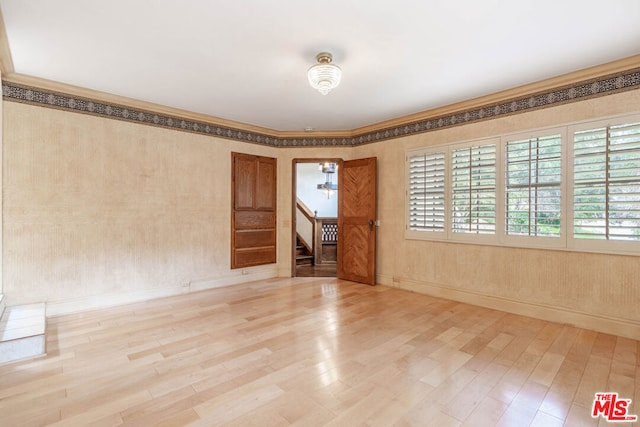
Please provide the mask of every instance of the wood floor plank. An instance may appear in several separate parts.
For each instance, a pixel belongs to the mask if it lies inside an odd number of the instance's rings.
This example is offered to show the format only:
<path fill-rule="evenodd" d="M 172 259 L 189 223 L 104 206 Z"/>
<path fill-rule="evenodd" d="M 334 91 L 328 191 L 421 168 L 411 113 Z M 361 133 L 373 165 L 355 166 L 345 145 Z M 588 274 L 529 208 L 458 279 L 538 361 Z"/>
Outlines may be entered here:
<path fill-rule="evenodd" d="M 444 412 L 461 421 L 468 419 L 470 415 L 476 408 L 488 393 L 502 377 L 508 369 L 504 366 L 499 364 L 490 364 L 483 371 L 478 373 L 471 382 L 462 389 L 444 408 Z"/>
<path fill-rule="evenodd" d="M 385 426 L 606 425 L 605 420 L 590 417 L 595 392 L 618 392 L 621 398 L 632 399 L 630 413 L 640 414 L 640 342 L 633 340 L 381 286 L 372 287 L 328 277 L 272 279 L 101 310 L 48 318 L 46 357 L 0 366 L 0 424 L 13 426 L 82 425 L 135 426 L 158 425 L 295 426 L 350 425 Z"/>
<path fill-rule="evenodd" d="M 488 426 L 496 425 L 509 405 L 492 397 L 484 396 L 472 412 L 466 418 L 463 426 L 468 427 L 474 427 L 478 425 L 479 421 Z"/>

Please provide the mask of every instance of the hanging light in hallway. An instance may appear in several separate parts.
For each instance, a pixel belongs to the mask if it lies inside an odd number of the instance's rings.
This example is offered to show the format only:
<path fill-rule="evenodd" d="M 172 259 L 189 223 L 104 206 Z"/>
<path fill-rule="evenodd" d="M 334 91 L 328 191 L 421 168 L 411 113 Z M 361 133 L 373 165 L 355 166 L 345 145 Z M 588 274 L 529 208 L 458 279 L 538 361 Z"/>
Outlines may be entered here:
<path fill-rule="evenodd" d="M 336 163 L 327 162 L 320 164 L 319 169 L 323 173 L 325 174 L 325 182 L 317 185 L 317 189 L 324 191 L 328 199 L 338 188 L 337 184 L 333 184 L 333 176 L 335 173 L 337 168 Z"/>

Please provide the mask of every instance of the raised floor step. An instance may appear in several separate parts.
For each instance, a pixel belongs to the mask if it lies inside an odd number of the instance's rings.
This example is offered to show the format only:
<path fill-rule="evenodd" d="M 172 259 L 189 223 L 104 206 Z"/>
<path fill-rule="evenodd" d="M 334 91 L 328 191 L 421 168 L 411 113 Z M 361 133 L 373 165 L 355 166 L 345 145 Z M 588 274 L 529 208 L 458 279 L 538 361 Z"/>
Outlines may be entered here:
<path fill-rule="evenodd" d="M 3 315 L 0 321 L 0 363 L 5 363 L 27 358 L 31 358 L 45 354 L 45 337 L 46 321 L 45 304 L 43 303 L 6 307 Z"/>

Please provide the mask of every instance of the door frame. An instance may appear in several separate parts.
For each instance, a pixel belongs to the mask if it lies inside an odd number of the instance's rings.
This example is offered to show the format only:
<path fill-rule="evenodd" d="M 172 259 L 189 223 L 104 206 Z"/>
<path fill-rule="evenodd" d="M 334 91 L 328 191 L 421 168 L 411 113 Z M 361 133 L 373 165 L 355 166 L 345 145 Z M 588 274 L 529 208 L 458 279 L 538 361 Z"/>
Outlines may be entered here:
<path fill-rule="evenodd" d="M 296 277 L 296 225 L 296 209 L 297 187 L 297 163 L 316 163 L 318 164 L 328 162 L 336 163 L 339 167 L 342 165 L 343 159 L 341 158 L 319 157 L 317 158 L 294 158 L 292 161 L 292 195 L 291 228 L 291 240 L 290 238 L 291 246 L 290 256 L 291 268 L 291 277 Z M 337 216 L 340 217 L 340 211 L 338 206 Z"/>

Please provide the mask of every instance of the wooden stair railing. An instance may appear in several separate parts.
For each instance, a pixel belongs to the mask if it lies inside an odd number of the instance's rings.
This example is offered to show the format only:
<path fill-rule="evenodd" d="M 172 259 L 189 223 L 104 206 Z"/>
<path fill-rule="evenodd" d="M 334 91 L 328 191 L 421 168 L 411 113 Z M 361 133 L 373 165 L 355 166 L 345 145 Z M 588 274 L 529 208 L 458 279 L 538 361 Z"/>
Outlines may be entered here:
<path fill-rule="evenodd" d="M 338 227 L 337 218 L 331 217 L 316 217 L 316 229 L 314 254 L 315 256 L 315 264 L 318 265 L 325 263 L 337 263 L 337 249 Z"/>
<path fill-rule="evenodd" d="M 310 260 L 309 264 L 313 265 L 315 260 L 314 250 L 316 245 L 316 218 L 315 220 L 316 215 L 298 198 L 296 201 L 296 265 L 300 265 L 307 264 L 307 260 Z"/>
<path fill-rule="evenodd" d="M 316 212 L 312 213 L 310 209 L 297 197 L 296 204 L 296 265 L 309 265 L 308 259 L 311 258 L 311 265 L 330 264 L 337 262 L 337 245 L 338 229 L 337 218 L 333 217 L 318 217 Z"/>

